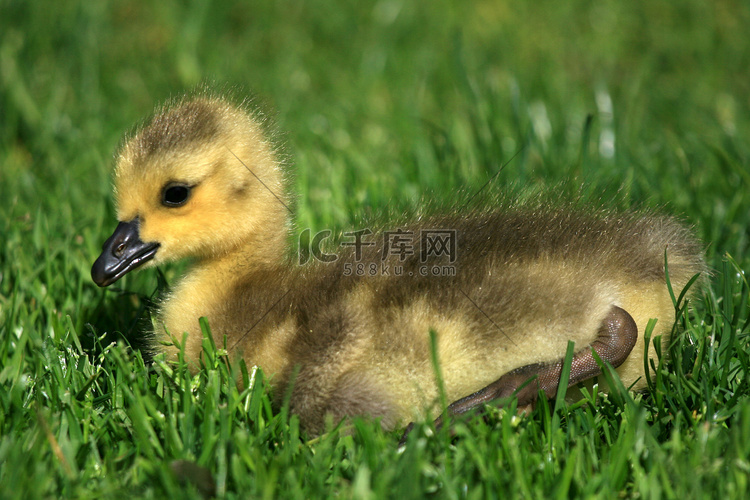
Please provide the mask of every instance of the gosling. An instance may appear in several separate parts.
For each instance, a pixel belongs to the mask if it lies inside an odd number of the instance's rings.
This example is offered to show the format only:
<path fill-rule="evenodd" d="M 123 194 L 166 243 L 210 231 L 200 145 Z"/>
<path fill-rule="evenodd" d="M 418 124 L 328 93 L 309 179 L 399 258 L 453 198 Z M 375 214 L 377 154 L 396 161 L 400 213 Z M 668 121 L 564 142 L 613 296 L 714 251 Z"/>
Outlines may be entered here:
<path fill-rule="evenodd" d="M 642 335 L 650 318 L 658 318 L 653 334 L 668 340 L 675 311 L 666 280 L 665 253 L 672 287 L 678 292 L 704 268 L 700 243 L 683 224 L 667 216 L 562 209 L 549 205 L 511 205 L 496 209 L 424 218 L 377 234 L 366 230 L 348 233 L 335 254 L 326 254 L 312 244 L 313 255 L 304 266 L 287 249 L 290 218 L 284 172 L 274 149 L 254 113 L 219 96 L 189 96 L 161 109 L 125 140 L 117 155 L 114 180 L 118 225 L 91 269 L 93 281 L 104 288 L 130 271 L 187 258 L 194 260 L 191 269 L 158 305 L 152 347 L 176 362 L 181 349 L 193 372 L 199 369 L 203 347 L 199 318 L 207 317 L 216 345 L 227 345 L 230 358 L 261 368 L 269 377 L 278 403 L 290 389 L 290 407 L 310 433 L 322 433 L 330 422 L 359 415 L 378 419 L 385 430 L 440 413 L 439 392 L 432 352 L 433 342 L 450 415 L 460 414 L 494 400 L 517 395 L 519 406 L 532 405 L 540 392 L 550 398 L 556 393 L 568 342 L 575 342 L 569 387 L 602 373 L 592 351 L 616 368 L 624 386 L 643 389 L 645 344 Z"/>

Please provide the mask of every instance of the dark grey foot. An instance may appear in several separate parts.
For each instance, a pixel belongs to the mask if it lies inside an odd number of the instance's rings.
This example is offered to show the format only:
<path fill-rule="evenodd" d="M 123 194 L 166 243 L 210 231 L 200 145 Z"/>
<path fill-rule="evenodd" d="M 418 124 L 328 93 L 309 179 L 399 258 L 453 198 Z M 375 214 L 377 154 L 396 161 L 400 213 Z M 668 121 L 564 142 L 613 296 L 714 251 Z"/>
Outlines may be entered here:
<path fill-rule="evenodd" d="M 501 378 L 484 388 L 449 405 L 446 413 L 451 416 L 460 415 L 497 399 L 506 398 L 517 395 L 518 407 L 533 408 L 541 390 L 548 399 L 556 395 L 561 375 L 564 359 L 552 364 L 532 364 L 521 367 L 505 374 Z M 609 314 L 602 323 L 595 341 L 587 348 L 580 351 L 573 356 L 568 386 L 572 386 L 602 373 L 593 356 L 592 349 L 603 360 L 616 367 L 623 363 L 634 347 L 638 336 L 637 327 L 631 315 L 621 307 L 613 306 Z M 413 426 L 412 422 L 405 430 L 399 444 L 403 445 Z M 436 429 L 442 427 L 445 418 L 443 414 L 434 421 Z"/>

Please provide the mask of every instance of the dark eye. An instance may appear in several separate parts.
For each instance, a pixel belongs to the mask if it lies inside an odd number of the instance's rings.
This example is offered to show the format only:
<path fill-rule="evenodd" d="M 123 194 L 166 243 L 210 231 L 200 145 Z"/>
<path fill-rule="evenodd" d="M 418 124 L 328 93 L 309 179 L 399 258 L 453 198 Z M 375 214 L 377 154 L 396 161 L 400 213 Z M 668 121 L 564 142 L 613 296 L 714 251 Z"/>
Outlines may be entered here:
<path fill-rule="evenodd" d="M 191 187 L 183 184 L 169 184 L 164 189 L 162 195 L 162 204 L 167 207 L 178 207 L 184 205 L 187 201 L 190 195 Z"/>

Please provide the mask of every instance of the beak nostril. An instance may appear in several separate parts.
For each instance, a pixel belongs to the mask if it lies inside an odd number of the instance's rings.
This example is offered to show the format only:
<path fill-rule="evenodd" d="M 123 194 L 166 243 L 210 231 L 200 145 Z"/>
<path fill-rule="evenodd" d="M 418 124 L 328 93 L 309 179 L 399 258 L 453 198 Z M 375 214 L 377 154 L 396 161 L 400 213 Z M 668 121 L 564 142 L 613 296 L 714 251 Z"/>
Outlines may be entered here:
<path fill-rule="evenodd" d="M 113 255 L 119 259 L 122 255 L 125 249 L 125 244 L 121 242 L 114 250 Z"/>

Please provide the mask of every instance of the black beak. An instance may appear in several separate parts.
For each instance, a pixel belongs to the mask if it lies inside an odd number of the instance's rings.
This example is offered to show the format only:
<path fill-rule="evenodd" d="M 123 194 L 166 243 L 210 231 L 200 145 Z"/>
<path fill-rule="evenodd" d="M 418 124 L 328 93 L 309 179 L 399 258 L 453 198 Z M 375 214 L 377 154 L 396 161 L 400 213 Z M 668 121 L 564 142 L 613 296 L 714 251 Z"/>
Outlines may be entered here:
<path fill-rule="evenodd" d="M 143 243 L 139 236 L 139 221 L 137 217 L 129 222 L 120 222 L 112 235 L 103 245 L 101 254 L 93 264 L 91 272 L 92 279 L 98 286 L 103 287 L 110 285 L 132 270 L 138 267 L 154 257 L 159 247 L 158 243 Z"/>

